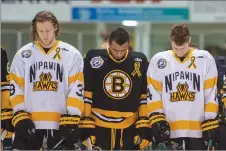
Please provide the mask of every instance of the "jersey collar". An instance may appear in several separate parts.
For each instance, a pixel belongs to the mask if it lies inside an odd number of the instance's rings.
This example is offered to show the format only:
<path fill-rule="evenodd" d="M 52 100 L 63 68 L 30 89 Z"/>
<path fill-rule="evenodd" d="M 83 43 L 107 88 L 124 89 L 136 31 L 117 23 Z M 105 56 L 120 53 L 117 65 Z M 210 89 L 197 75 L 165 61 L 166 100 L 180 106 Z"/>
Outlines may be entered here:
<path fill-rule="evenodd" d="M 51 53 L 54 49 L 55 51 L 55 49 L 58 45 L 60 42 L 60 40 L 57 40 L 57 41 L 51 48 L 47 53 L 45 51 L 41 45 L 38 41 L 35 41 L 35 43 L 37 46 L 41 51 L 42 52 L 47 55 Z"/>
<path fill-rule="evenodd" d="M 110 53 L 109 48 L 108 47 L 107 50 L 109 56 L 114 62 L 119 63 L 123 62 L 128 56 L 129 51 L 127 50 L 126 49 L 126 53 L 123 59 L 119 60 L 119 61 L 115 59 L 114 58 Z"/>
<path fill-rule="evenodd" d="M 189 51 L 189 52 L 186 56 L 182 61 L 180 59 L 176 54 L 174 50 L 172 50 L 173 55 L 176 60 L 180 63 L 182 64 L 187 61 L 190 57 L 194 49 L 191 48 Z"/>

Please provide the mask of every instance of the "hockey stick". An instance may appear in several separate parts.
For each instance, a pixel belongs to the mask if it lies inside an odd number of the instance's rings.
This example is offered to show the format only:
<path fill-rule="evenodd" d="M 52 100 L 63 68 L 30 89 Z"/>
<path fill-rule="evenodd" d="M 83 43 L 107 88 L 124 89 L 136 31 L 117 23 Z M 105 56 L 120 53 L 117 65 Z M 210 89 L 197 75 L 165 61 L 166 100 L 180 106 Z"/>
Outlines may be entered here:
<path fill-rule="evenodd" d="M 3 141 L 5 138 L 7 134 L 7 130 L 3 130 L 2 134 L 1 135 L 1 150 L 3 150 Z"/>
<path fill-rule="evenodd" d="M 8 130 L 3 130 L 2 134 L 1 135 L 1 140 L 2 142 L 5 138 L 8 132 L 6 131 Z"/>
<path fill-rule="evenodd" d="M 87 142 L 87 150 L 92 150 L 92 146 L 90 137 L 88 137 Z"/>
<path fill-rule="evenodd" d="M 211 138 L 208 142 L 208 150 L 215 150 L 215 147 L 213 146 L 213 142 Z"/>
<path fill-rule="evenodd" d="M 57 148 L 65 139 L 63 138 L 51 149 L 53 150 Z"/>

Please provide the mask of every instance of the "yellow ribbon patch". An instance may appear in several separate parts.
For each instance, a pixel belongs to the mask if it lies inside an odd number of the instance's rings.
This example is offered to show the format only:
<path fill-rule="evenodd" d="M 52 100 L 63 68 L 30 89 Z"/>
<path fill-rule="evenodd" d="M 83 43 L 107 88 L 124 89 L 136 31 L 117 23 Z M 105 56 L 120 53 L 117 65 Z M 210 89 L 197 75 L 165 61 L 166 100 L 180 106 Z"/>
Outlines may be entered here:
<path fill-rule="evenodd" d="M 187 67 L 190 68 L 193 66 L 195 70 L 197 67 L 195 64 L 195 57 L 193 56 L 189 59 L 191 60 L 191 64 Z"/>
<path fill-rule="evenodd" d="M 139 78 L 141 76 L 140 67 L 140 62 L 135 62 L 134 65 L 134 71 L 132 72 L 132 76 L 135 76 L 137 74 Z"/>
<path fill-rule="evenodd" d="M 56 53 L 53 58 L 54 59 L 59 58 L 57 59 L 61 60 L 60 52 L 60 48 L 58 48 L 60 47 L 56 48 Z"/>

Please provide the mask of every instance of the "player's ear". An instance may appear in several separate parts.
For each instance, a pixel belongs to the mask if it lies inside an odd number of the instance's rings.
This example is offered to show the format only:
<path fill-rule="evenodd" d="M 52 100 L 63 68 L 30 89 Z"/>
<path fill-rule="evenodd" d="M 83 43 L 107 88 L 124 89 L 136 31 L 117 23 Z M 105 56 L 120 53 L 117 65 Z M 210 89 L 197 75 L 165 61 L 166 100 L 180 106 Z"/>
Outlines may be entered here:
<path fill-rule="evenodd" d="M 58 27 L 57 26 L 56 24 L 54 27 L 54 31 L 56 32 Z"/>

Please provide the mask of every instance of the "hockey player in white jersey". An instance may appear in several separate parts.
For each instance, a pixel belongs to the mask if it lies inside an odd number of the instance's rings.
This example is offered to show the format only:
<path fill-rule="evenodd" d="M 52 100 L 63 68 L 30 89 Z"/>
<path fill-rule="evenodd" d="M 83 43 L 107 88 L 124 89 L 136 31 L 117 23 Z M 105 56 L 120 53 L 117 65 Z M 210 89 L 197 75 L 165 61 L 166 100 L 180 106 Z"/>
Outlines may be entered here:
<path fill-rule="evenodd" d="M 56 18 L 51 12 L 42 11 L 37 13 L 32 22 L 32 33 L 34 41 L 24 46 L 18 51 L 14 57 L 10 71 L 11 77 L 11 94 L 10 98 L 14 113 L 12 122 L 15 127 L 15 137 L 13 145 L 14 149 L 25 150 L 38 150 L 42 147 L 43 137 L 47 138 L 47 149 L 59 149 L 59 141 L 67 147 L 63 149 L 73 149 L 73 145 L 77 142 L 79 137 L 78 128 L 79 119 L 84 107 L 83 96 L 83 87 L 84 83 L 83 76 L 83 59 L 79 51 L 71 45 L 56 39 L 60 32 L 59 24 Z"/>
<path fill-rule="evenodd" d="M 197 150 L 207 149 L 207 147 L 214 147 L 218 141 L 218 130 L 219 124 L 216 118 L 218 110 L 218 102 L 216 97 L 217 71 L 216 65 L 214 59 L 208 51 L 193 49 L 189 47 L 191 39 L 188 27 L 184 24 L 179 24 L 172 27 L 170 39 L 173 50 L 170 50 L 158 53 L 151 59 L 147 74 L 148 80 L 148 91 L 149 95 L 148 100 L 148 107 L 150 118 L 150 123 L 152 126 L 152 132 L 154 139 L 154 143 L 168 142 L 170 140 L 180 148 L 185 141 L 185 150 Z"/>

